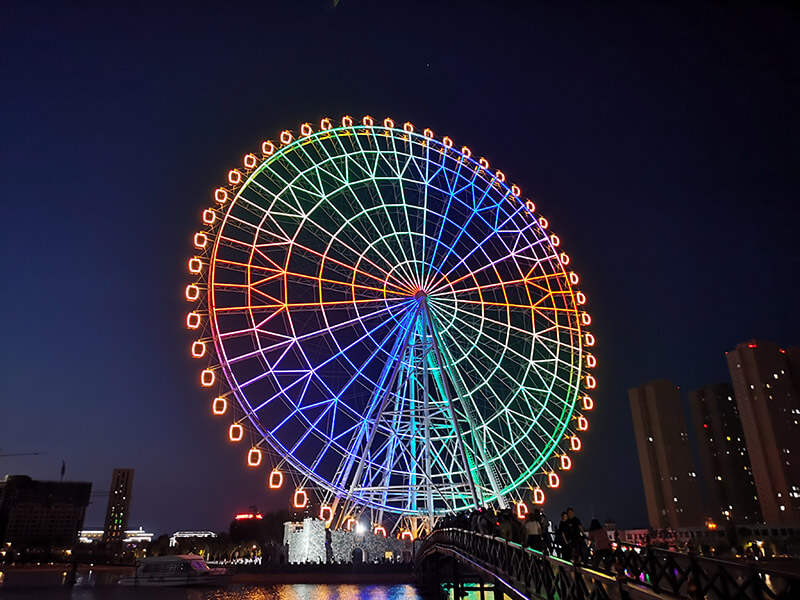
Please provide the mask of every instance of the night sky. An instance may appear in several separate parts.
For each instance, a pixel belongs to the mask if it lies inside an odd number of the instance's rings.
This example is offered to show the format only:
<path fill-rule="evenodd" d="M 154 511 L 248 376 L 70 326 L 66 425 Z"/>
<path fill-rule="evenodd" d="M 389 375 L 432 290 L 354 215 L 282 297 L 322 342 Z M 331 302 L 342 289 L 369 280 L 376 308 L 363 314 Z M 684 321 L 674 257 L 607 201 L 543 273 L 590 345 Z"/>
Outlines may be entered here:
<path fill-rule="evenodd" d="M 647 519 L 626 389 L 659 377 L 671 378 L 685 392 L 728 377 L 724 352 L 751 338 L 769 339 L 785 346 L 800 345 L 798 310 L 800 255 L 800 14 L 788 4 L 523 3 L 291 2 L 206 6 L 202 3 L 134 3 L 126 10 L 110 3 L 5 2 L 0 9 L 0 262 L 3 280 L 0 289 L 0 453 L 43 452 L 40 456 L 0 458 L 0 472 L 57 480 L 64 459 L 67 478 L 95 483 L 86 526 L 101 526 L 112 468 L 136 468 L 131 525 L 159 533 L 181 529 L 226 529 L 233 513 L 255 504 L 263 511 L 288 507 L 288 494 L 267 494 L 263 474 L 244 467 L 244 449 L 226 442 L 227 418 L 214 419 L 188 351 L 191 338 L 183 326 L 190 241 L 213 190 L 242 156 L 282 130 L 326 116 L 388 116 L 432 129 L 485 156 L 533 198 L 572 257 L 593 314 L 599 387 L 584 450 L 546 507 L 551 518 L 571 504 L 582 519 L 614 517 L 620 526 L 645 526 Z"/>

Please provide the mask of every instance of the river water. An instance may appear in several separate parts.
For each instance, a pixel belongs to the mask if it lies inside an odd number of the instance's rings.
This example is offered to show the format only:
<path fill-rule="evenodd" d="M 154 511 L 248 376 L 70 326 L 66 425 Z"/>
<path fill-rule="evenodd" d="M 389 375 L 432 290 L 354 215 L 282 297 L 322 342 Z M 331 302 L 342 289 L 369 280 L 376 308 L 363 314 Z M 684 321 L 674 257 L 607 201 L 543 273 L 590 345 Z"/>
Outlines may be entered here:
<path fill-rule="evenodd" d="M 0 588 L 0 599 L 5 600 L 421 600 L 416 590 L 412 585 L 335 585 L 313 584 L 269 585 L 234 585 L 223 588 L 142 588 L 103 586 L 96 587 L 5 589 Z"/>

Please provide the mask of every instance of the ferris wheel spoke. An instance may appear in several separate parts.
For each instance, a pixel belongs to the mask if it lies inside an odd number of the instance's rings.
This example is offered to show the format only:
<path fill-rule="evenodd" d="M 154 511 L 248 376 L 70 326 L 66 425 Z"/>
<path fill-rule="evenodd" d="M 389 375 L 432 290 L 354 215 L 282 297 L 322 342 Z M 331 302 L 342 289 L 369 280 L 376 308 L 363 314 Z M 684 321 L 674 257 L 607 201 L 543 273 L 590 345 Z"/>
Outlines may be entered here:
<path fill-rule="evenodd" d="M 517 261 L 523 259 L 533 260 L 537 264 L 542 262 L 542 259 L 535 256 L 529 258 L 525 253 L 539 246 L 545 246 L 550 243 L 546 238 L 534 240 L 524 247 L 515 249 L 508 249 L 508 253 L 502 253 L 497 259 L 492 259 L 487 256 L 480 262 L 481 266 L 474 269 L 466 269 L 467 273 L 461 277 L 456 279 L 454 283 L 466 277 L 473 277 L 489 269 L 494 269 L 499 265 L 510 260 L 514 260 L 520 275 L 525 277 Z M 431 289 L 438 289 L 444 280 L 458 268 L 466 265 L 468 260 L 472 258 L 479 251 L 483 252 L 485 243 L 492 239 L 492 235 L 488 235 L 470 251 L 447 270 L 444 270 L 444 263 L 442 263 L 442 272 L 437 280 L 432 284 Z M 532 223 L 527 225 L 525 229 L 519 230 L 518 235 L 522 236 L 524 231 L 531 228 Z"/>
<path fill-rule="evenodd" d="M 431 289 L 429 276 L 436 273 L 436 258 L 440 245 L 442 236 L 447 222 L 451 221 L 449 217 L 451 207 L 454 201 L 462 203 L 455 190 L 455 186 L 453 186 L 450 179 L 446 174 L 447 170 L 442 162 L 441 168 L 436 170 L 432 177 L 426 180 L 426 189 L 432 187 L 433 179 L 440 173 L 445 173 L 444 178 L 448 188 L 446 191 L 439 188 L 447 199 L 444 211 L 436 237 L 436 241 L 430 257 L 424 262 L 432 267 L 429 275 L 425 280 L 425 286 Z M 472 184 L 477 176 L 477 172 L 464 188 L 469 189 L 470 193 L 474 198 L 474 187 Z M 457 242 L 460 236 L 467 224 L 459 231 L 459 235 L 454 243 Z M 452 249 L 452 246 L 447 246 L 448 250 L 445 259 Z M 476 209 L 474 202 L 472 207 L 468 207 L 464 204 L 466 208 Z M 484 198 L 488 191 L 484 190 Z"/>
<path fill-rule="evenodd" d="M 349 198 L 355 198 L 359 205 L 362 214 L 366 215 L 373 230 L 376 235 L 383 239 L 384 232 L 377 225 L 371 216 L 370 211 L 367 211 L 359 195 L 355 193 L 348 182 L 347 186 L 350 193 L 346 196 Z M 375 166 L 371 170 L 360 165 L 358 166 L 368 175 L 359 180 L 362 184 L 367 181 L 374 182 L 377 168 L 377 164 L 380 159 L 380 153 L 377 153 Z M 348 164 L 348 159 L 358 165 L 358 157 L 362 160 L 367 161 L 367 154 L 361 145 L 360 140 L 356 140 L 361 151 L 355 159 L 354 153 L 346 152 L 345 169 Z M 396 265 L 404 262 L 397 255 L 391 247 L 384 240 L 384 244 L 393 257 Z M 386 218 L 396 235 L 397 231 L 389 213 L 384 209 Z M 363 187 L 371 197 L 375 199 L 371 185 L 368 184 Z M 339 170 L 340 176 L 345 176 L 337 163 L 332 161 L 332 165 Z M 382 198 L 380 191 L 376 189 L 377 197 Z M 403 251 L 405 262 L 409 260 Z M 337 141 L 341 144 L 341 139 Z"/>

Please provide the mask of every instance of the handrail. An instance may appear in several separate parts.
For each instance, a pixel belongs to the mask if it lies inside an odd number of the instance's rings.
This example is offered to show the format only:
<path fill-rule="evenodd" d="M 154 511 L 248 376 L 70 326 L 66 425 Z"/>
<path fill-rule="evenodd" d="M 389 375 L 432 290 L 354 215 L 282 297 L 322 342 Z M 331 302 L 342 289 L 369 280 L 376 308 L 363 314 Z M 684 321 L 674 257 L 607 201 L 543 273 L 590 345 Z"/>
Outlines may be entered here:
<path fill-rule="evenodd" d="M 788 600 L 800 597 L 800 576 L 747 563 L 740 563 L 668 551 L 650 547 L 619 547 L 592 567 L 577 565 L 501 538 L 461 529 L 437 529 L 424 540 L 417 553 L 417 566 L 437 553 L 446 553 L 465 562 L 472 562 L 485 572 L 491 572 L 508 580 L 522 597 L 565 600 L 585 600 L 589 598 L 616 598 L 655 593 L 667 597 L 718 600 Z"/>

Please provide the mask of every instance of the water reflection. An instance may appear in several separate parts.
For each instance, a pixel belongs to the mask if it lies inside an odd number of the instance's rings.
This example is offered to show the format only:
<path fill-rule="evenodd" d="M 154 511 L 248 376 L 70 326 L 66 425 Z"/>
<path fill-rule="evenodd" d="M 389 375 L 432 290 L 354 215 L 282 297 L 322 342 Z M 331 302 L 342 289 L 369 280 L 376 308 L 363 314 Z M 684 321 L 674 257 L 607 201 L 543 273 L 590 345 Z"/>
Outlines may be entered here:
<path fill-rule="evenodd" d="M 415 588 L 410 585 L 355 585 L 293 584 L 257 586 L 233 585 L 227 588 L 215 589 L 187 588 L 133 588 L 109 586 L 95 587 L 19 589 L 0 589 L 0 599 L 5 600 L 261 600 L 421 600 Z"/>

